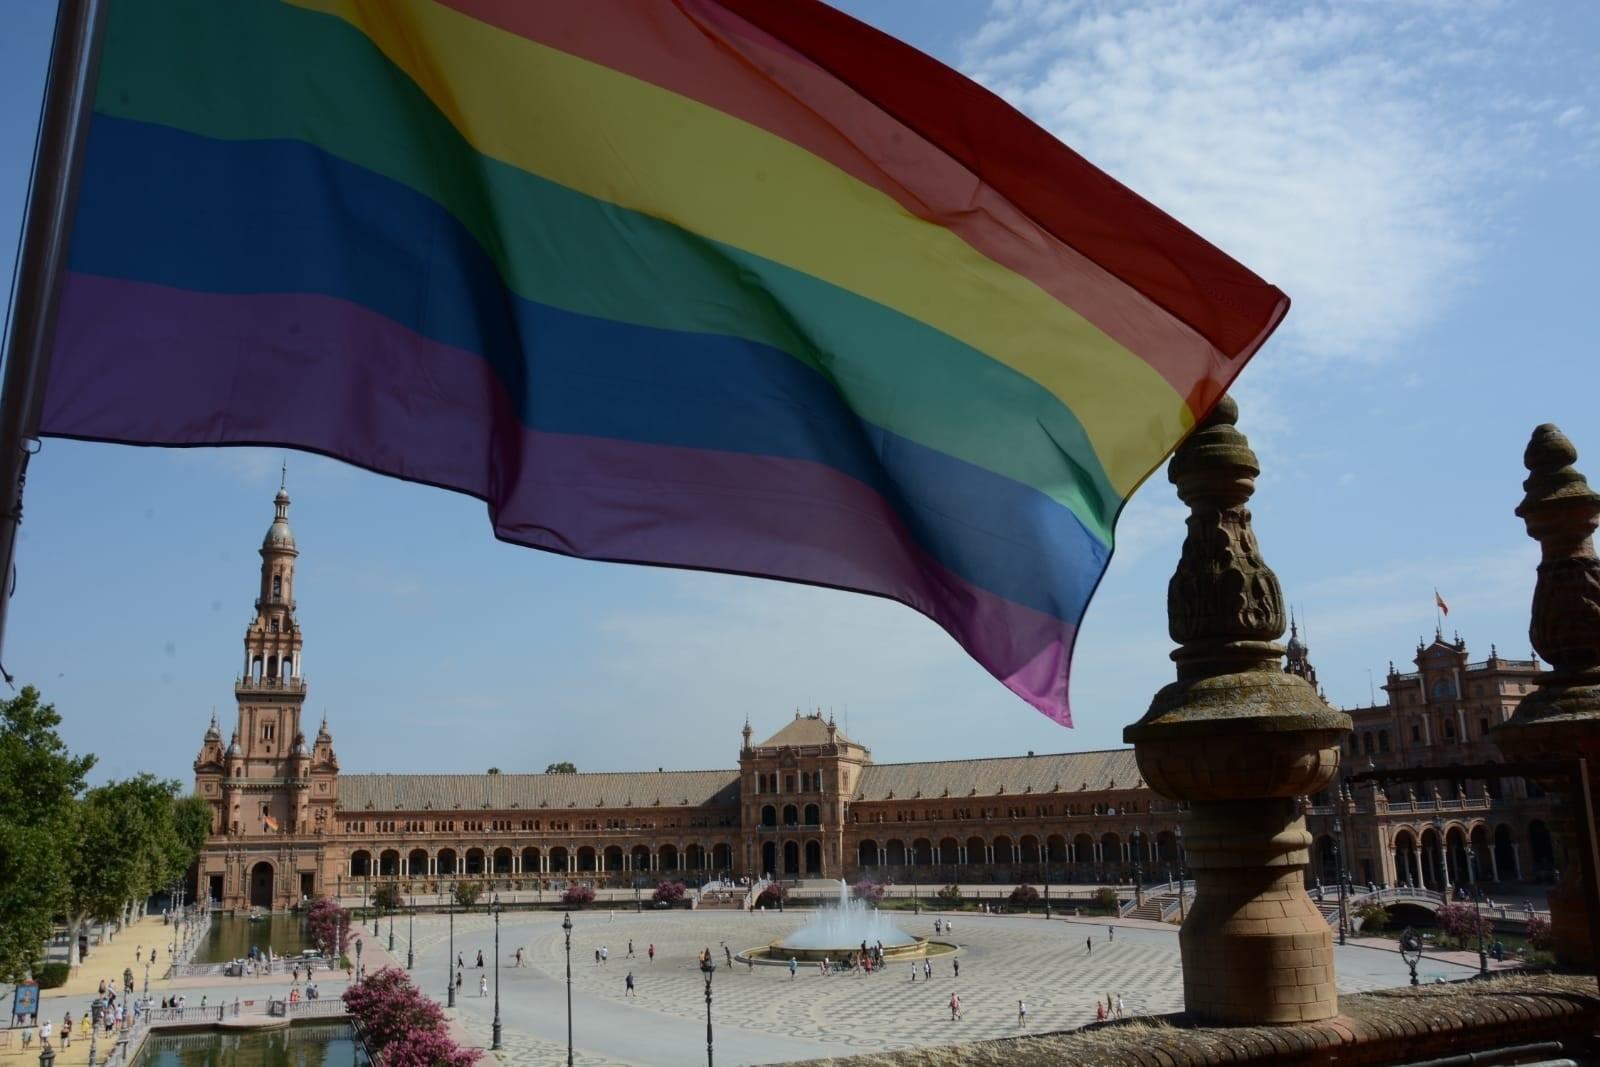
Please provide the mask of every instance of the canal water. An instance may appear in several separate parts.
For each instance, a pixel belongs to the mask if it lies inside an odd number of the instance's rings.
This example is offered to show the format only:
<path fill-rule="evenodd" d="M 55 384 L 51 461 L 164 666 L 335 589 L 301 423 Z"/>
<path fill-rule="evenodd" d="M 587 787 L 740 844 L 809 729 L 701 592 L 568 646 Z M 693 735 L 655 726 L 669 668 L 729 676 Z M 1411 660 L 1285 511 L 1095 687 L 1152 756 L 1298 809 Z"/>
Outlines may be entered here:
<path fill-rule="evenodd" d="M 263 954 L 270 948 L 275 956 L 295 955 L 312 946 L 310 934 L 299 915 L 274 913 L 253 921 L 243 916 L 214 916 L 210 927 L 195 950 L 192 961 L 198 963 L 225 962 L 246 957 L 253 945 Z"/>
<path fill-rule="evenodd" d="M 348 1023 L 320 1023 L 266 1032 L 246 1033 L 224 1033 L 152 1034 L 132 1067 L 364 1067 L 371 1063 Z"/>

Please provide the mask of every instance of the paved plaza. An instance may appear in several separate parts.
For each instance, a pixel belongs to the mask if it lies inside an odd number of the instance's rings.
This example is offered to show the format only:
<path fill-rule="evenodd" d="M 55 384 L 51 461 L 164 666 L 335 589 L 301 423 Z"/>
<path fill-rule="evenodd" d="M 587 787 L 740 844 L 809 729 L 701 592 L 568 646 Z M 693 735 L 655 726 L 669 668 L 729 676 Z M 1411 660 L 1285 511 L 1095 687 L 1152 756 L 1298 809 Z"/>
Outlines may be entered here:
<path fill-rule="evenodd" d="M 1107 920 L 996 916 L 962 913 L 954 917 L 961 972 L 956 979 L 950 956 L 934 961 L 933 981 L 912 980 L 909 963 L 873 976 L 823 976 L 802 964 L 793 980 L 783 966 L 720 966 L 713 984 L 717 1063 L 754 1064 L 975 1040 L 1016 1033 L 1016 1000 L 1027 1000 L 1029 1032 L 1075 1028 L 1094 1020 L 1096 998 L 1121 994 L 1130 1014 L 1162 1014 L 1182 1007 L 1177 929 L 1123 922 L 1112 937 Z M 706 947 L 718 958 L 778 939 L 804 921 L 806 912 L 646 911 L 601 908 L 573 913 L 573 1019 L 578 1063 L 666 1066 L 705 1062 L 705 1001 L 695 956 Z M 559 912 L 508 912 L 501 923 L 501 1000 L 506 1064 L 564 1063 L 566 1034 L 565 958 Z M 467 965 L 453 1020 L 462 1042 L 486 1047 L 493 1013 L 493 921 L 480 911 L 454 917 L 455 948 Z M 158 920 L 147 919 L 102 948 L 67 988 L 46 992 L 46 1013 L 56 1022 L 64 1009 L 82 1010 L 100 977 L 118 975 L 135 945 L 168 934 Z M 1336 950 L 1341 992 L 1352 992 L 1405 984 L 1409 977 L 1396 952 L 1354 945 Z M 191 1004 L 283 996 L 289 984 L 282 974 L 253 979 L 152 980 L 152 994 L 183 991 Z M 444 1000 L 450 920 L 428 914 L 415 921 L 416 981 L 425 992 Z M 370 971 L 387 963 L 388 919 L 377 936 L 363 926 L 364 959 Z M 1472 968 L 1430 957 L 1421 967 L 1422 979 L 1466 977 Z M 895 913 L 907 932 L 932 936 L 933 914 Z M 480 998 L 476 956 L 482 949 L 492 995 Z M 407 923 L 396 921 L 395 960 L 405 963 Z M 948 1005 L 952 990 L 961 994 L 963 1021 L 950 1022 Z M 321 976 L 325 996 L 340 995 L 343 975 Z M 83 1062 L 87 1043 L 76 1042 L 60 1063 Z M 635 973 L 637 997 L 624 997 L 624 975 Z M 610 961 L 596 965 L 593 953 L 605 945 Z M 523 947 L 526 966 L 514 967 L 516 948 Z M 0 1060 L 22 1052 L 14 1046 L 0 1051 Z"/>
<path fill-rule="evenodd" d="M 911 980 L 910 964 L 893 965 L 880 975 L 825 977 L 803 964 L 792 981 L 786 968 L 722 964 L 714 981 L 714 1017 L 718 1063 L 757 1063 L 975 1040 L 1017 1033 L 1016 1001 L 1026 999 L 1030 1032 L 1073 1028 L 1094 1020 L 1096 998 L 1121 994 L 1130 1013 L 1157 1014 L 1181 1009 L 1182 991 L 1176 930 L 1119 925 L 1113 940 L 1104 921 L 958 915 L 953 940 L 961 947 L 959 979 L 949 958 L 935 961 L 933 981 Z M 801 913 L 644 912 L 600 910 L 574 913 L 572 947 L 573 1012 L 578 1061 L 590 1064 L 695 1064 L 705 1062 L 705 1002 L 695 956 L 708 946 L 721 963 L 724 943 L 734 952 L 776 939 L 804 920 Z M 565 1046 L 564 950 L 559 915 L 510 913 L 501 918 L 501 1004 L 508 1063 L 550 1063 Z M 456 917 L 455 946 L 467 965 L 458 1005 L 460 1036 L 479 1044 L 488 1035 L 494 999 L 478 997 L 477 951 L 482 947 L 492 984 L 493 926 L 488 916 Z M 1397 953 L 1352 945 L 1337 951 L 1341 991 L 1352 992 L 1405 984 L 1409 977 Z M 417 979 L 429 993 L 441 992 L 446 975 L 446 922 L 431 917 L 417 924 Z M 1469 968 L 1427 959 L 1422 977 L 1465 977 Z M 932 935 L 933 916 L 903 914 L 901 925 L 916 934 Z M 951 1023 L 947 1006 L 952 990 L 961 994 L 963 1020 Z M 624 975 L 634 972 L 638 996 L 625 998 Z M 527 965 L 518 971 L 511 957 L 524 947 Z M 610 962 L 596 965 L 593 952 L 604 945 Z M 658 952 L 653 963 L 646 956 L 652 942 Z M 626 958 L 631 937 L 636 958 Z"/>

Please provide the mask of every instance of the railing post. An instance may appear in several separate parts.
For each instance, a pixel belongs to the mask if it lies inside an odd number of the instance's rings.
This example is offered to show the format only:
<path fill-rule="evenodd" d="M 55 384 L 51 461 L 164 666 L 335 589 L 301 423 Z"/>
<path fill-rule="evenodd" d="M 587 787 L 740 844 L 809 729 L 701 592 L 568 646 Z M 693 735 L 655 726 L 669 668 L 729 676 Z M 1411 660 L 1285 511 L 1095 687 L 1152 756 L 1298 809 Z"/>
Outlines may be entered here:
<path fill-rule="evenodd" d="M 1574 467 L 1578 451 L 1556 426 L 1547 424 L 1536 427 L 1523 458 L 1530 475 L 1524 482 L 1525 495 L 1515 512 L 1524 521 L 1528 535 L 1540 543 L 1541 555 L 1532 602 L 1530 634 L 1535 651 L 1553 668 L 1534 677 L 1534 691 L 1522 698 L 1512 718 L 1496 727 L 1493 735 L 1502 751 L 1513 760 L 1588 760 L 1590 792 L 1600 791 L 1595 775 L 1600 771 L 1600 560 L 1596 556 L 1592 537 L 1600 518 L 1600 497 Z M 1593 970 L 1598 960 L 1589 929 L 1589 906 L 1595 887 L 1584 883 L 1580 849 L 1590 850 L 1590 842 L 1581 839 L 1583 797 L 1566 777 L 1539 778 L 1542 788 L 1565 796 L 1566 810 L 1553 820 L 1563 879 L 1548 895 L 1556 957 L 1567 964 Z"/>
<path fill-rule="evenodd" d="M 1190 512 L 1182 554 L 1168 591 L 1168 614 L 1178 680 L 1157 693 L 1145 718 L 1124 730 L 1146 782 L 1160 795 L 1191 804 L 1183 825 L 1185 856 L 1198 890 L 1180 933 L 1186 1011 L 1203 1020 L 1237 1024 L 1301 1023 L 1325 1019 L 1338 1014 L 1331 929 L 1305 892 L 1303 873 L 1312 840 L 1295 798 L 1323 790 L 1337 773 L 1342 739 L 1352 726 L 1349 717 L 1329 707 L 1306 680 L 1281 670 L 1283 647 L 1275 643 L 1285 630 L 1282 596 L 1276 576 L 1261 558 L 1247 506 L 1260 467 L 1244 436 L 1235 428 L 1238 406 L 1227 396 L 1175 453 L 1167 473 Z"/>

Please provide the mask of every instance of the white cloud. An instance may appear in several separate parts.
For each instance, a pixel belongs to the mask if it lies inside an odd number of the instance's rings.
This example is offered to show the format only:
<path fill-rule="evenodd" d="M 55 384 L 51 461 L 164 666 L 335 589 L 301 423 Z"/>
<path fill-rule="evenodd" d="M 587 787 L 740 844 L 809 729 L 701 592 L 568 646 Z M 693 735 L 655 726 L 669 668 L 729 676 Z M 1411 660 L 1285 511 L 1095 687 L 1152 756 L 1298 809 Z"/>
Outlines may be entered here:
<path fill-rule="evenodd" d="M 1486 239 L 1485 218 L 1508 160 L 1507 140 L 1532 107 L 1493 85 L 1494 64 L 1535 28 L 1509 26 L 1486 5 L 1249 4 L 1233 0 L 998 0 L 963 52 L 963 66 L 1092 160 L 1283 288 L 1296 303 L 1281 336 L 1288 347 L 1303 357 L 1381 358 L 1441 313 L 1471 279 L 1471 265 Z M 1577 123 L 1583 108 L 1568 108 L 1556 122 Z M 1501 112 L 1472 104 L 1493 95 Z"/>

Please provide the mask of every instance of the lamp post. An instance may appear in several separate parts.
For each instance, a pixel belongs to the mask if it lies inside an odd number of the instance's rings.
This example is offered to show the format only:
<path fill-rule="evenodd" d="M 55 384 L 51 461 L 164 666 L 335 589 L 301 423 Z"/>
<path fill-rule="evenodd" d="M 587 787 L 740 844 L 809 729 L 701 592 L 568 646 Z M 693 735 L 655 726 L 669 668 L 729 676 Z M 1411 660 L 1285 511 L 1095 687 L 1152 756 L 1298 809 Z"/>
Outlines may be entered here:
<path fill-rule="evenodd" d="M 1341 847 L 1343 840 L 1343 819 L 1339 816 L 1335 816 L 1333 822 L 1334 835 L 1333 844 L 1335 864 L 1335 874 L 1339 881 L 1339 909 L 1338 944 L 1343 945 L 1347 943 L 1346 889 L 1343 865 L 1343 851 Z"/>
<path fill-rule="evenodd" d="M 357 981 L 364 981 L 364 975 L 362 972 L 362 967 L 361 960 L 363 948 L 363 942 L 362 938 L 358 936 L 355 943 L 357 959 L 356 967 Z"/>
<path fill-rule="evenodd" d="M 1466 848 L 1467 870 L 1469 879 L 1470 893 L 1472 897 L 1476 931 L 1477 935 L 1480 977 L 1487 977 L 1488 971 L 1480 905 L 1480 892 L 1476 884 L 1475 869 L 1476 852 L 1469 840 Z"/>
<path fill-rule="evenodd" d="M 1402 958 L 1410 970 L 1410 983 L 1413 987 L 1418 985 L 1417 967 L 1422 954 L 1422 942 L 1414 929 L 1408 926 L 1402 933 L 1399 942 L 1399 951 Z"/>
<path fill-rule="evenodd" d="M 1441 884 L 1441 895 L 1445 903 L 1449 901 L 1450 882 L 1447 855 L 1445 847 L 1444 824 L 1441 816 L 1435 815 L 1431 823 L 1436 833 L 1440 867 L 1439 872 Z"/>
<path fill-rule="evenodd" d="M 703 960 L 701 964 L 705 985 L 705 991 L 707 1030 L 707 1061 L 708 1067 L 713 1067 L 713 1036 L 711 1007 L 712 1009 L 712 985 L 715 968 L 714 962 L 710 960 Z"/>
<path fill-rule="evenodd" d="M 1143 902 L 1142 885 L 1142 865 L 1140 856 L 1142 843 L 1142 834 L 1136 830 L 1131 836 L 1131 842 L 1133 846 L 1133 869 L 1135 886 L 1136 906 L 1142 906 Z"/>
<path fill-rule="evenodd" d="M 447 898 L 447 909 L 449 917 L 449 946 L 447 956 L 447 1007 L 454 1008 L 456 1004 L 455 957 L 453 945 L 453 896 Z"/>
<path fill-rule="evenodd" d="M 491 908 L 494 914 L 495 928 L 494 942 L 495 962 L 495 998 L 491 1050 L 498 1050 L 502 1049 L 502 1026 L 498 985 L 500 969 L 500 945 L 499 940 L 501 908 L 498 899 L 498 893 L 491 897 Z"/>
<path fill-rule="evenodd" d="M 414 966 L 414 919 L 415 909 L 414 888 L 410 895 L 410 905 L 408 911 L 408 937 L 407 970 L 412 970 Z"/>
<path fill-rule="evenodd" d="M 389 909 L 389 925 L 387 950 L 392 954 L 394 950 L 394 910 L 392 904 Z"/>
<path fill-rule="evenodd" d="M 562 926 L 565 936 L 567 1011 L 567 1026 L 568 1042 L 567 1063 L 568 1067 L 573 1067 L 574 1062 L 573 1051 L 571 962 L 571 938 L 573 925 L 570 918 L 570 913 L 566 913 Z"/>

